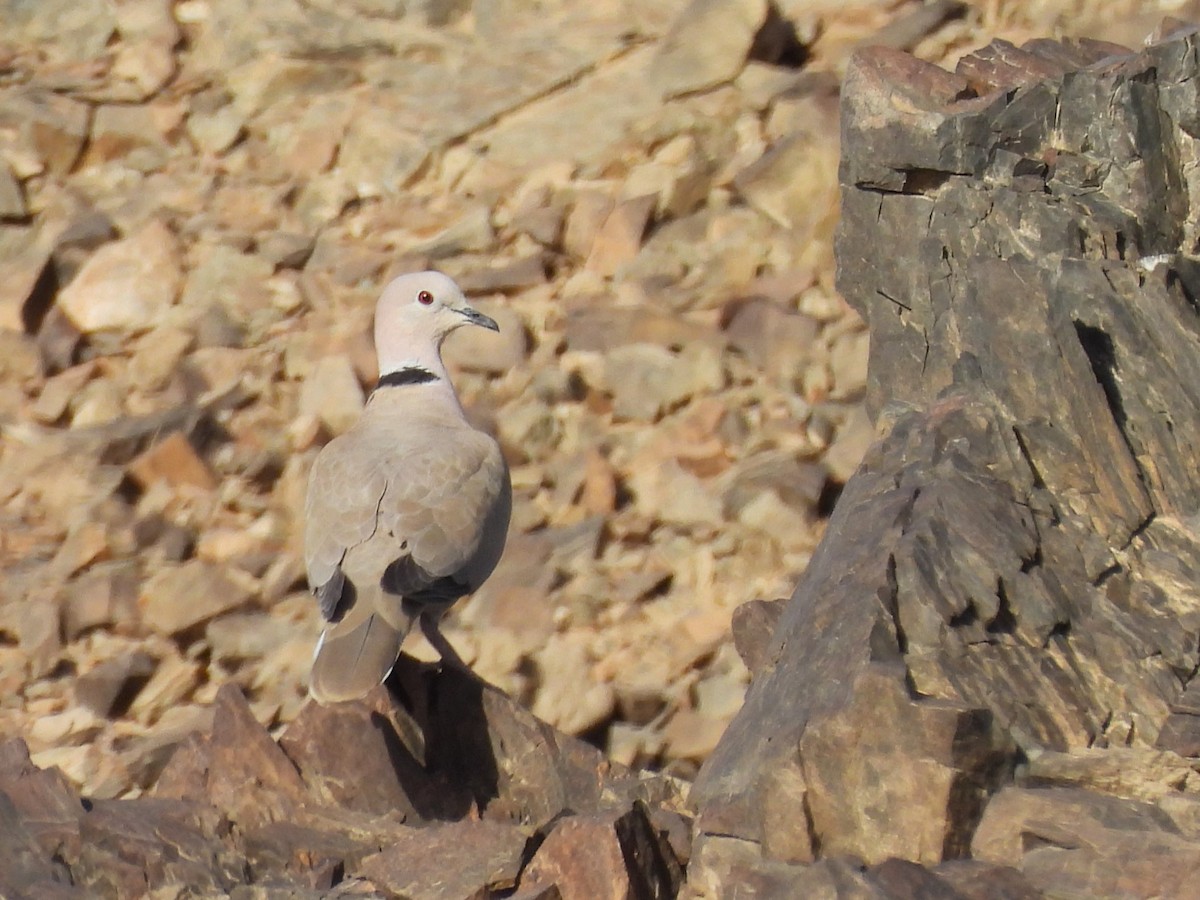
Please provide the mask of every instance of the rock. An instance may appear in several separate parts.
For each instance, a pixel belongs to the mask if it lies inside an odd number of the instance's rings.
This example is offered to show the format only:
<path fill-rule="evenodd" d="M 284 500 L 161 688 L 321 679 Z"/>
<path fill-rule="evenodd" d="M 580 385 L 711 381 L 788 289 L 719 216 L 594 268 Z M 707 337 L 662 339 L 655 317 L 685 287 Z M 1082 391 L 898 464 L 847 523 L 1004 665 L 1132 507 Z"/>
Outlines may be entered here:
<path fill-rule="evenodd" d="M 139 338 L 135 354 L 130 362 L 129 375 L 141 390 L 159 390 L 165 387 L 175 375 L 184 356 L 193 345 L 193 337 L 186 331 L 168 326 L 153 329 Z"/>
<path fill-rule="evenodd" d="M 676 895 L 682 883 L 682 870 L 668 843 L 658 835 L 639 808 L 619 816 L 578 816 L 563 820 L 552 829 L 522 874 L 520 885 L 521 892 L 534 892 L 556 886 L 562 899 L 637 896 L 655 897 Z"/>
<path fill-rule="evenodd" d="M 75 164 L 88 136 L 90 113 L 86 104 L 44 89 L 27 89 L 8 92 L 0 103 L 0 126 L 15 133 L 20 153 L 31 162 L 23 178 L 48 170 L 57 175 L 66 175 Z M 94 21 L 102 22 L 105 16 L 98 16 Z"/>
<path fill-rule="evenodd" d="M 771 637 L 786 605 L 786 600 L 774 600 L 768 601 L 755 599 L 739 605 L 733 612 L 732 627 L 732 636 L 739 655 L 752 674 L 757 674 L 767 662 L 767 649 L 770 644 Z"/>
<path fill-rule="evenodd" d="M 294 629 L 282 622 L 262 612 L 251 612 L 241 613 L 233 612 L 209 621 L 205 629 L 205 638 L 215 660 L 230 662 L 263 658 L 269 655 L 269 650 L 285 643 Z"/>
<path fill-rule="evenodd" d="M 545 256 L 541 253 L 534 253 L 500 265 L 491 265 L 481 269 L 473 269 L 455 278 L 461 289 L 468 295 L 517 292 L 545 284 L 547 280 Z M 542 235 L 553 243 L 554 235 Z"/>
<path fill-rule="evenodd" d="M 228 840 L 228 822 L 208 804 L 176 800 L 142 798 L 137 800 L 97 800 L 79 822 L 80 854 L 71 869 L 74 882 L 90 892 L 108 889 L 129 896 L 146 890 L 187 884 L 194 889 L 223 892 L 240 882 L 241 865 Z"/>
<path fill-rule="evenodd" d="M 757 160 L 736 175 L 734 185 L 740 195 L 753 207 L 781 226 L 801 234 L 811 234 L 825 216 L 829 204 L 813 195 L 833 184 L 832 173 L 836 171 L 838 162 L 837 146 L 827 139 L 828 130 L 816 127 L 810 122 L 804 132 L 795 132 L 777 142 Z"/>
<path fill-rule="evenodd" d="M 377 886 L 415 900 L 478 896 L 514 887 L 522 862 L 522 857 L 529 835 L 521 826 L 483 821 L 462 821 L 404 830 L 402 837 L 380 852 L 363 860 L 352 872 L 367 878 Z"/>
<path fill-rule="evenodd" d="M 188 135 L 201 151 L 211 154 L 219 154 L 228 150 L 243 136 L 246 122 L 245 115 L 232 104 L 226 103 L 209 106 L 194 105 L 186 121 L 186 128 Z"/>
<path fill-rule="evenodd" d="M 234 685 L 225 685 L 217 691 L 212 729 L 205 737 L 194 736 L 175 751 L 154 788 L 155 797 L 210 803 L 242 828 L 251 828 L 266 823 L 291 819 L 308 798 L 305 785 L 294 765 L 255 719 L 241 692 Z"/>
<path fill-rule="evenodd" d="M 800 755 L 807 784 L 807 804 L 814 834 L 824 853 L 853 855 L 875 864 L 892 857 L 927 863 L 966 854 L 966 844 L 954 845 L 954 835 L 968 834 L 988 794 L 1007 776 L 1011 761 L 1003 740 L 995 733 L 988 713 L 941 702 L 914 702 L 894 674 L 868 669 L 842 716 L 812 722 L 801 740 Z M 906 772 L 903 778 L 888 778 L 888 774 Z M 856 798 L 848 807 L 846 797 Z M 865 816 L 856 810 L 871 810 Z"/>
<path fill-rule="evenodd" d="M 70 882 L 69 873 L 61 861 L 54 858 L 55 849 L 64 846 L 79 845 L 79 821 L 84 814 L 84 807 L 78 795 L 59 771 L 38 769 L 30 760 L 28 749 L 21 739 L 11 739 L 0 747 L 0 797 L 0 813 L 4 826 L 0 831 L 0 838 L 7 860 L 0 877 L 0 886 L 7 895 L 20 896 L 39 890 L 49 893 L 57 887 L 65 890 Z"/>
<path fill-rule="evenodd" d="M 1122 797 L 1153 801 L 1182 792 L 1191 793 L 1195 791 L 1198 776 L 1189 761 L 1174 753 L 1142 748 L 1111 747 L 1102 749 L 1077 750 L 1069 754 L 1045 751 L 1032 758 L 1024 769 L 1022 782 L 1031 786 L 1077 786 Z"/>
<path fill-rule="evenodd" d="M 676 19 L 656 55 L 648 75 L 651 86 L 665 98 L 707 89 L 734 79 L 748 60 L 757 34 L 767 18 L 768 4 L 765 0 L 739 0 L 735 3 L 723 3 L 712 0 L 692 0 Z"/>
<path fill-rule="evenodd" d="M 734 306 L 729 315 L 725 330 L 731 345 L 774 381 L 784 386 L 794 384 L 811 359 L 820 326 L 810 317 L 787 310 L 782 304 L 763 298 L 749 300 Z"/>
<path fill-rule="evenodd" d="M 24 219 L 28 212 L 22 187 L 13 173 L 11 168 L 6 162 L 0 161 L 0 220 L 17 220 Z"/>
<path fill-rule="evenodd" d="M 34 418 L 44 423 L 51 424 L 58 422 L 65 414 L 76 397 L 95 374 L 95 365 L 90 362 L 64 370 L 45 380 L 38 398 L 31 411 Z"/>
<path fill-rule="evenodd" d="M 49 252 L 31 244 L 23 251 L 0 258 L 0 275 L 11 287 L 0 300 L 0 328 L 13 332 L 35 334 L 47 318 L 47 310 L 53 300 L 54 270 Z"/>
<path fill-rule="evenodd" d="M 323 357 L 315 363 L 305 379 L 299 402 L 300 414 L 314 416 L 324 423 L 334 435 L 343 433 L 356 422 L 365 405 L 366 397 L 349 358 L 343 355 Z"/>
<path fill-rule="evenodd" d="M 612 197 L 601 191 L 590 190 L 580 192 L 575 198 L 565 221 L 562 241 L 564 250 L 580 259 L 586 260 L 590 254 L 598 233 L 614 209 L 615 203 Z M 640 247 L 641 236 L 639 232 L 636 239 Z"/>
<path fill-rule="evenodd" d="M 131 620 L 136 615 L 139 577 L 137 565 L 126 559 L 92 565 L 67 586 L 62 609 L 62 627 L 67 641 L 73 641 L 89 630 Z"/>
<path fill-rule="evenodd" d="M 853 475 L 859 463 L 875 440 L 877 435 L 866 408 L 860 404 L 856 404 L 848 410 L 825 454 L 824 464 L 835 482 L 844 483 Z"/>
<path fill-rule="evenodd" d="M 720 361 L 711 351 L 701 346 L 688 346 L 679 354 L 654 345 L 638 343 L 615 348 L 605 356 L 605 382 L 613 396 L 614 416 L 620 419 L 651 421 L 699 393 L 718 390 L 724 383 L 724 373 Z"/>
<path fill-rule="evenodd" d="M 90 257 L 78 274 L 60 293 L 57 302 L 74 324 L 85 334 L 108 329 L 138 331 L 153 328 L 176 299 L 181 285 L 179 250 L 176 239 L 161 221 L 155 219 L 127 238 L 103 246 Z"/>
<path fill-rule="evenodd" d="M 538 666 L 544 689 L 538 692 L 532 711 L 534 715 L 568 734 L 584 734 L 601 725 L 611 717 L 615 705 L 611 685 L 596 682 L 592 674 L 592 660 L 588 659 L 585 642 L 555 635 L 551 635 L 538 655 Z"/>
<path fill-rule="evenodd" d="M 663 730 L 663 736 L 666 747 L 673 757 L 683 760 L 701 761 L 707 758 L 716 746 L 728 723 L 727 718 L 708 715 L 701 711 L 682 709 L 673 715 Z"/>
<path fill-rule="evenodd" d="M 840 336 L 831 348 L 830 355 L 833 384 L 830 394 L 831 399 L 842 401 L 860 399 L 865 392 L 868 381 L 869 334 L 864 331 L 858 331 Z"/>
<path fill-rule="evenodd" d="M 717 527 L 723 521 L 720 500 L 701 480 L 680 466 L 679 462 L 673 459 L 662 462 L 657 468 L 641 467 L 634 472 L 630 479 L 636 505 L 643 513 L 664 522 L 685 527 Z"/>
<path fill-rule="evenodd" d="M 720 347 L 710 328 L 687 320 L 679 316 L 641 307 L 615 307 L 597 304 L 582 305 L 569 310 L 566 325 L 566 340 L 569 347 L 574 350 L 606 352 L 630 344 L 653 344 L 677 352 L 694 343 Z"/>
<path fill-rule="evenodd" d="M 172 5 L 162 0 L 138 0 L 138 2 L 124 3 L 115 8 L 117 29 L 122 39 L 120 50 L 113 65 L 112 76 L 134 83 L 136 90 L 134 96 L 140 99 L 149 97 L 158 92 L 176 72 L 174 50 L 180 39 L 180 31 L 172 12 Z"/>
<path fill-rule="evenodd" d="M 586 269 L 608 277 L 616 275 L 622 265 L 633 260 L 639 252 L 643 237 L 657 202 L 653 195 L 644 195 L 617 203 L 597 229 L 590 246 L 585 265 Z"/>
<path fill-rule="evenodd" d="M 281 748 L 298 768 L 311 792 L 337 807 L 393 818 L 396 822 L 455 818 L 464 814 L 472 800 L 461 788 L 424 769 L 419 726 L 383 687 L 377 689 L 361 702 L 323 706 L 309 702 L 279 740 Z M 345 735 L 356 734 L 356 739 L 347 745 Z"/>
<path fill-rule="evenodd" d="M 186 436 L 181 431 L 173 431 L 164 438 L 151 446 L 130 462 L 127 470 L 130 477 L 144 490 L 161 483 L 175 489 L 192 488 L 202 491 L 211 491 L 216 487 L 217 481 L 210 467 L 198 454 Z"/>
<path fill-rule="evenodd" d="M 121 715 L 126 711 L 138 692 L 153 674 L 156 661 L 148 653 L 134 652 L 106 661 L 76 678 L 74 690 L 77 700 L 99 716 Z"/>
<path fill-rule="evenodd" d="M 228 576 L 216 565 L 200 560 L 190 560 L 180 565 L 162 568 L 144 583 L 139 601 L 142 621 L 146 626 L 162 634 L 179 635 L 225 612 L 235 609 L 248 601 L 252 594 L 245 584 Z"/>
<path fill-rule="evenodd" d="M 259 241 L 257 250 L 260 254 L 279 268 L 292 269 L 301 269 L 312 254 L 316 241 L 309 235 L 277 231 L 269 234 Z"/>
<path fill-rule="evenodd" d="M 1163 893 L 1186 895 L 1196 866 L 1200 863 L 1200 843 L 1182 837 L 1167 815 L 1153 805 L 1067 788 L 1032 790 L 1009 787 L 996 796 L 986 810 L 972 844 L 972 856 L 983 861 L 1018 867 L 1033 886 L 1041 890 L 1066 890 L 1082 895 L 1118 892 L 1127 896 L 1149 897 Z M 1102 861 L 1121 859 L 1116 871 Z"/>
<path fill-rule="evenodd" d="M 122 160 L 124 164 L 141 171 L 150 171 L 161 167 L 166 160 L 167 148 L 158 129 L 153 110 L 150 106 L 112 105 L 98 106 L 94 114 L 90 138 L 84 160 L 84 164 L 99 165 L 115 160 Z"/>
<path fill-rule="evenodd" d="M 1157 738 L 1156 747 L 1174 752 L 1186 757 L 1200 757 L 1200 683 L 1193 680 L 1171 707 L 1171 712 Z"/>
<path fill-rule="evenodd" d="M 194 262 L 188 274 L 180 301 L 182 307 L 199 315 L 211 310 L 226 320 L 217 325 L 223 330 L 230 328 L 256 335 L 262 333 L 283 316 L 272 304 L 262 303 L 263 286 L 274 273 L 274 266 L 267 259 L 224 245 L 202 248 L 199 260 Z M 216 339 L 206 338 L 201 328 L 200 345 L 227 345 L 241 342 L 220 338 Z"/>

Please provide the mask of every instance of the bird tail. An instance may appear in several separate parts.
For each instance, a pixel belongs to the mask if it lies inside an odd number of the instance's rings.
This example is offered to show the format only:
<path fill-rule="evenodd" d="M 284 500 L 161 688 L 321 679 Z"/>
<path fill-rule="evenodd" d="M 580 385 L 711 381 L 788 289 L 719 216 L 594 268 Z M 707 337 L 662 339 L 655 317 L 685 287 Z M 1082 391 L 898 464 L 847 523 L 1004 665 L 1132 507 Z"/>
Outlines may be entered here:
<path fill-rule="evenodd" d="M 399 629 L 375 612 L 348 629 L 343 629 L 347 622 L 327 626 L 317 645 L 310 679 L 309 694 L 321 705 L 360 698 L 387 678 L 397 659 L 408 629 Z"/>

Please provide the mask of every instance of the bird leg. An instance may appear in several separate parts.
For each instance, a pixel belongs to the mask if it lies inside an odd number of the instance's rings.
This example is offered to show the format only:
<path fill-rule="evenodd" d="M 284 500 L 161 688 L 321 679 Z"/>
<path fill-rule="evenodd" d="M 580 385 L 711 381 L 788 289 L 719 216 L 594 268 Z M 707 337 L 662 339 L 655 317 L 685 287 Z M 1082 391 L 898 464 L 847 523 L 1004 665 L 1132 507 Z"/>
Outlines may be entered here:
<path fill-rule="evenodd" d="M 442 633 L 439 626 L 440 620 L 444 610 L 422 612 L 419 617 L 419 621 L 422 632 L 430 643 L 439 654 L 443 662 L 466 672 L 470 672 L 469 668 Z"/>

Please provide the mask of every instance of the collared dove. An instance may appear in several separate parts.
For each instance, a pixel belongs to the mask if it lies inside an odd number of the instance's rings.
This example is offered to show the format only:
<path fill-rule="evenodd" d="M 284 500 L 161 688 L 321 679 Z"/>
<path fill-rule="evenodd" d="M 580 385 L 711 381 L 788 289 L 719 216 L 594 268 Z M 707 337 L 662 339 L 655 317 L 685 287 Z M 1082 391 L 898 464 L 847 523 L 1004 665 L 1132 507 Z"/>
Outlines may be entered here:
<path fill-rule="evenodd" d="M 498 443 L 468 423 L 441 358 L 441 343 L 454 330 L 469 323 L 498 331 L 495 321 L 470 307 L 455 282 L 438 272 L 425 272 L 397 277 L 385 289 L 377 304 L 374 329 L 380 379 L 357 423 L 321 449 L 310 474 L 306 506 L 305 556 L 309 583 L 327 624 L 316 647 L 309 692 L 320 704 L 358 698 L 386 679 L 399 654 L 402 642 L 417 619 L 442 656 L 457 659 L 436 628 L 438 620 L 454 601 L 478 588 L 492 572 L 502 555 L 511 508 L 511 483 Z"/>

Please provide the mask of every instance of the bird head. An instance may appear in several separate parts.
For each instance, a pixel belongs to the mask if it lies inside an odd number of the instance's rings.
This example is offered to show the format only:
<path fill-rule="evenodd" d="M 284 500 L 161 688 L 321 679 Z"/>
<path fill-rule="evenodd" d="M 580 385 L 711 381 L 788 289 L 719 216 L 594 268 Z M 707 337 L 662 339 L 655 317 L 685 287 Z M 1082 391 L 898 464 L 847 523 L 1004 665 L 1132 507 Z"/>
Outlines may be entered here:
<path fill-rule="evenodd" d="M 499 330 L 496 321 L 471 307 L 457 284 L 444 274 L 432 271 L 400 275 L 389 283 L 378 301 L 375 317 L 375 339 L 381 373 L 412 361 L 423 362 L 430 351 L 437 353 L 448 334 L 465 325 L 476 325 L 495 331 Z"/>

